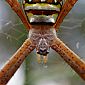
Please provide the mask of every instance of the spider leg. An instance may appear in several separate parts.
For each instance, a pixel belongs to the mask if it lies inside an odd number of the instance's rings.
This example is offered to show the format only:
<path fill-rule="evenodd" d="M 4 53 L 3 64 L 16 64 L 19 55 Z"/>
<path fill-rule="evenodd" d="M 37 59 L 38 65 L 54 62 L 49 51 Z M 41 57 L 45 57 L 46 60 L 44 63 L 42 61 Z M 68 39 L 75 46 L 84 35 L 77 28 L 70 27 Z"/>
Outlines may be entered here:
<path fill-rule="evenodd" d="M 51 48 L 53 49 L 60 54 L 61 57 L 72 67 L 75 71 L 76 72 L 80 75 L 78 76 L 82 76 L 80 77 L 85 80 L 85 61 L 84 61 L 76 54 L 65 45 L 59 38 L 55 38 L 52 43 Z"/>
<path fill-rule="evenodd" d="M 19 49 L 12 57 L 12 59 L 11 57 L 9 61 L 8 59 L 8 61 L 0 71 L 0 85 L 6 85 L 11 78 L 20 66 L 23 62 L 24 60 L 31 51 L 34 50 L 35 46 L 31 41 L 30 39 L 27 39 Z"/>
<path fill-rule="evenodd" d="M 63 21 L 63 20 L 65 17 L 67 15 L 74 5 L 78 0 L 66 0 L 66 1 L 62 7 L 61 10 L 61 12 L 60 12 L 58 17 L 53 27 L 57 30 L 55 31 L 58 31 L 59 27 Z"/>
<path fill-rule="evenodd" d="M 43 56 L 43 60 L 44 64 L 46 64 L 48 60 L 48 56 L 46 55 L 47 56 Z"/>
<path fill-rule="evenodd" d="M 40 55 L 36 53 L 37 56 L 37 60 L 40 65 L 41 62 L 41 56 Z"/>
<path fill-rule="evenodd" d="M 31 27 L 31 26 L 26 17 L 18 1 L 16 0 L 6 0 L 7 2 L 10 6 L 15 12 L 19 17 L 27 29 L 28 31 Z"/>
<path fill-rule="evenodd" d="M 50 3 L 54 2 L 54 0 L 47 0 L 48 3 Z"/>
<path fill-rule="evenodd" d="M 33 4 L 35 2 L 36 3 L 40 3 L 42 1 L 40 0 L 32 0 Z"/>

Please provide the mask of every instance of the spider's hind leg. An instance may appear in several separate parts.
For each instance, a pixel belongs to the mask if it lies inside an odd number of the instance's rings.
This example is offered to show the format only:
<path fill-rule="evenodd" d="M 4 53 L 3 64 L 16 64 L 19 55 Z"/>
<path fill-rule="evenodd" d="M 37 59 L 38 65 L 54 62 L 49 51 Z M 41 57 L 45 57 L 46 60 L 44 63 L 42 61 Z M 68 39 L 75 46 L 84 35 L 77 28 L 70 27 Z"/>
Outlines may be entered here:
<path fill-rule="evenodd" d="M 63 5 L 58 17 L 53 27 L 56 29 L 57 32 L 61 24 L 66 16 L 70 11 L 73 7 L 74 5 L 78 0 L 65 0 L 65 1 L 64 5 Z M 64 1 L 62 0 L 57 0 L 60 1 Z"/>
<path fill-rule="evenodd" d="M 18 1 L 16 0 L 6 0 L 6 1 L 10 6 L 14 12 L 18 15 L 22 22 L 25 26 L 27 29 L 28 31 L 31 27 L 31 26 L 26 17 Z"/>

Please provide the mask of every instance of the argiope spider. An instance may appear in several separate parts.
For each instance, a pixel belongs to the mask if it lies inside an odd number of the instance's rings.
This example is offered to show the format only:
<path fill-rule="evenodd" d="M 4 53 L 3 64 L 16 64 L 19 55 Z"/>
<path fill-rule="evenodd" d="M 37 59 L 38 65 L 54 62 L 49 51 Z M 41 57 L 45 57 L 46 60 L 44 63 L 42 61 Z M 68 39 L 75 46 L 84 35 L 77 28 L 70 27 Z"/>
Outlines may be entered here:
<path fill-rule="evenodd" d="M 41 54 L 43 57 L 43 62 L 46 63 L 47 63 L 47 56 L 49 52 L 50 48 L 54 49 L 55 51 L 59 53 L 62 58 L 78 73 L 81 78 L 85 80 L 85 62 L 81 59 L 71 50 L 57 37 L 56 32 L 57 30 L 58 32 L 59 27 L 62 22 L 64 18 L 69 12 L 77 1 L 78 0 L 30 0 L 23 0 L 22 5 L 23 3 L 23 9 L 25 10 L 22 10 L 22 8 L 17 0 L 6 0 L 11 7 L 16 13 L 19 17 L 29 32 L 29 36 L 28 38 L 19 49 L 12 57 L 4 66 L 0 71 L 0 85 L 6 85 L 8 81 L 9 81 L 16 71 L 20 66 L 26 57 L 30 52 L 36 48 L 36 52 L 38 56 L 38 61 L 40 64 L 41 60 Z M 54 16 L 57 15 L 57 19 L 55 20 L 53 20 L 53 16 Z M 44 3 L 45 5 L 42 4 Z"/>

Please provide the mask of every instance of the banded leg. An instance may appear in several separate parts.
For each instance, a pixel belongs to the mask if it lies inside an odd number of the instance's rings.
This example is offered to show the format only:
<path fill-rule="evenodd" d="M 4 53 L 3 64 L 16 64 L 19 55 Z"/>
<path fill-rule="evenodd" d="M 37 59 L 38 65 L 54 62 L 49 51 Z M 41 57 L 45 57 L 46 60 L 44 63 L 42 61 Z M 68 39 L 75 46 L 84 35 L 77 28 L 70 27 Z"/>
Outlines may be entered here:
<path fill-rule="evenodd" d="M 27 39 L 19 49 L 12 57 L 0 71 L 0 85 L 6 85 L 7 83 L 11 78 L 20 66 L 26 57 L 35 47 L 33 43 L 28 39 Z"/>
<path fill-rule="evenodd" d="M 63 6 L 60 13 L 59 14 L 58 18 L 57 18 L 56 22 L 53 27 L 57 30 L 55 31 L 58 31 L 59 27 L 63 21 L 63 20 L 65 17 L 67 15 L 74 5 L 78 0 L 66 0 L 66 1 Z"/>
<path fill-rule="evenodd" d="M 20 6 L 19 2 L 16 0 L 6 0 L 11 7 L 19 17 L 27 29 L 28 31 L 31 27 L 31 25 L 29 24 L 27 19 L 26 16 L 25 16 L 23 11 L 21 7 Z"/>
<path fill-rule="evenodd" d="M 74 69 L 79 75 L 80 77 L 81 75 L 81 78 L 85 80 L 85 62 L 81 59 L 79 59 L 81 58 L 77 55 L 71 50 L 58 38 L 56 38 L 52 43 L 51 48 L 52 46 L 52 50 L 53 49 L 60 54 L 61 57 Z"/>

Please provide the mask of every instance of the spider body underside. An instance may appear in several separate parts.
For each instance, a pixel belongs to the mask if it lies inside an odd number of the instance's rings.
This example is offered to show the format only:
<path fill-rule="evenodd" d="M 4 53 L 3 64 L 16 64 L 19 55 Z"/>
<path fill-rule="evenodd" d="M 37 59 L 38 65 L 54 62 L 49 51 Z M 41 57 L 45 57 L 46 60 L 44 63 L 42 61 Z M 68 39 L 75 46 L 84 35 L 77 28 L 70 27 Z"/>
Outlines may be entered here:
<path fill-rule="evenodd" d="M 59 28 L 59 27 L 62 22 L 64 18 L 69 12 L 72 8 L 76 2 L 78 0 L 65 0 L 64 3 L 61 3 L 62 1 L 63 0 L 58 0 L 58 2 L 59 4 L 60 2 L 62 6 L 60 9 L 60 12 L 57 13 L 59 13 L 57 18 L 54 24 L 53 23 L 49 24 L 44 24 L 38 23 L 40 24 L 34 23 L 36 24 L 32 23 L 32 25 L 29 20 L 25 17 L 29 15 L 24 16 L 27 12 L 28 14 L 28 9 L 24 14 L 22 8 L 17 0 L 6 0 L 7 2 L 20 18 L 23 23 L 29 32 L 28 38 L 19 49 L 12 57 L 4 66 L 0 71 L 0 85 L 6 85 L 7 83 L 11 78 L 20 66 L 26 57 L 30 52 L 36 48 L 36 50 L 38 57 L 38 61 L 40 64 L 40 55 L 41 55 L 45 56 L 43 58 L 43 62 L 46 63 L 47 63 L 47 56 L 50 50 L 50 48 L 54 49 L 57 53 L 59 53 L 62 58 L 74 69 L 77 74 L 79 74 L 80 77 L 85 80 L 85 62 L 79 57 L 71 50 L 57 37 L 56 32 Z M 32 10 L 30 11 L 29 12 L 35 14 L 37 13 L 38 15 L 42 14 L 49 15 L 49 13 L 52 14 L 51 10 L 50 12 L 45 10 L 38 9 L 38 13 L 39 12 L 38 14 L 35 10 L 33 12 Z M 36 4 L 36 2 L 39 3 L 41 3 L 41 0 L 33 0 L 30 2 L 28 3 L 32 3 Z M 54 0 L 46 0 L 45 4 L 46 3 L 50 3 L 48 4 L 54 3 Z M 53 13 L 57 12 L 59 10 L 55 11 L 54 9 Z M 28 0 L 24 0 L 24 4 L 26 1 Z M 43 21 L 43 17 L 42 20 Z M 45 22 L 41 22 L 43 23 Z"/>

